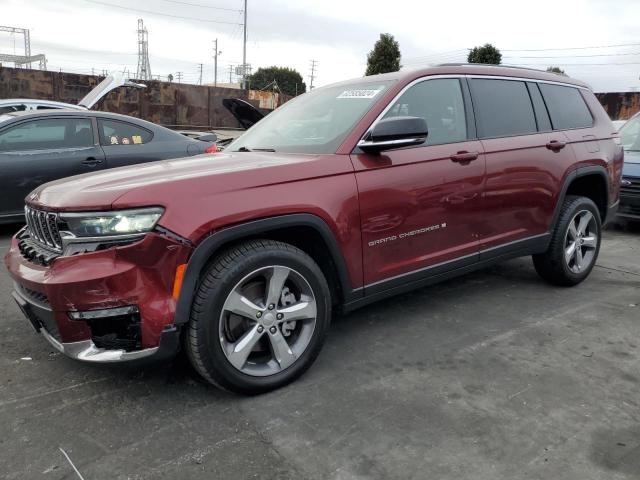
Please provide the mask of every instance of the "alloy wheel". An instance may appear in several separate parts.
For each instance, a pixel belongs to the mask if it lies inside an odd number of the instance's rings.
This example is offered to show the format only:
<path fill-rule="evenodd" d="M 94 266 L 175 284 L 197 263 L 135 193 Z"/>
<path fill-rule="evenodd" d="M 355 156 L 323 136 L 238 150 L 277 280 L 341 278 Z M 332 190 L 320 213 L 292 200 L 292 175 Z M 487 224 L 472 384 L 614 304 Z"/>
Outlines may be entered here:
<path fill-rule="evenodd" d="M 581 273 L 590 267 L 594 261 L 598 244 L 598 225 L 595 217 L 589 210 L 580 210 L 571 220 L 565 237 L 564 248 L 564 257 L 567 267 L 575 274 Z"/>
<path fill-rule="evenodd" d="M 253 271 L 236 284 L 227 297 L 223 306 L 219 326 L 219 339 L 223 352 L 230 363 L 238 370 L 245 374 L 253 376 L 266 376 L 276 374 L 294 364 L 307 348 L 314 332 L 317 316 L 316 299 L 308 282 L 299 272 L 284 266 L 269 266 Z"/>

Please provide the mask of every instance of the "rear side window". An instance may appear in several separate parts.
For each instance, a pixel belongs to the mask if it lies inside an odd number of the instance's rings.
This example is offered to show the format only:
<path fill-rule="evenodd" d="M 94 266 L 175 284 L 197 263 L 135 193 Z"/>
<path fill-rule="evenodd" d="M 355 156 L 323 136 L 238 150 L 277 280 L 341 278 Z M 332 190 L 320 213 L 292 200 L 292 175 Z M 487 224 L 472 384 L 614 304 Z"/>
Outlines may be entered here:
<path fill-rule="evenodd" d="M 98 119 L 101 142 L 104 145 L 128 145 L 147 144 L 153 137 L 153 133 L 146 129 L 130 123 L 111 120 Z"/>
<path fill-rule="evenodd" d="M 577 88 L 557 85 L 546 84 L 540 83 L 539 86 L 549 112 L 554 129 L 571 129 L 592 127 L 593 123 L 593 119 L 589 110 L 581 94 Z"/>
<path fill-rule="evenodd" d="M 62 148 L 89 147 L 93 145 L 93 132 L 90 119 L 74 118 L 62 118 L 58 119 L 42 119 L 25 122 L 0 132 L 0 152 L 12 151 L 47 150 Z"/>
<path fill-rule="evenodd" d="M 426 121 L 428 130 L 426 145 L 453 143 L 467 140 L 466 118 L 465 114 L 463 96 L 459 79 L 434 79 L 421 82 L 411 87 L 405 92 L 400 97 L 386 113 L 384 118 L 403 116 L 423 117 Z"/>
<path fill-rule="evenodd" d="M 499 137 L 537 133 L 536 121 L 530 97 L 525 83 L 520 81 L 485 79 L 471 79 L 470 83 L 479 137 Z"/>

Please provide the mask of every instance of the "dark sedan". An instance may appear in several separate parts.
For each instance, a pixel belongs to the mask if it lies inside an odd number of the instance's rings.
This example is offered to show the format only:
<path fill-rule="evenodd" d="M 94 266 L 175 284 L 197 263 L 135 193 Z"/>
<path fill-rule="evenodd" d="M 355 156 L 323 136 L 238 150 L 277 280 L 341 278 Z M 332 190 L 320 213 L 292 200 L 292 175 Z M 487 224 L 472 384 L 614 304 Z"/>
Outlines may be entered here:
<path fill-rule="evenodd" d="M 97 111 L 55 110 L 42 110 L 29 112 L 17 112 L 0 115 L 0 199 L 0 224 L 21 220 L 23 216 L 24 200 L 28 193 L 43 183 L 68 176 L 122 166 L 212 152 L 216 150 L 215 143 L 191 139 L 169 129 L 132 117 Z"/>

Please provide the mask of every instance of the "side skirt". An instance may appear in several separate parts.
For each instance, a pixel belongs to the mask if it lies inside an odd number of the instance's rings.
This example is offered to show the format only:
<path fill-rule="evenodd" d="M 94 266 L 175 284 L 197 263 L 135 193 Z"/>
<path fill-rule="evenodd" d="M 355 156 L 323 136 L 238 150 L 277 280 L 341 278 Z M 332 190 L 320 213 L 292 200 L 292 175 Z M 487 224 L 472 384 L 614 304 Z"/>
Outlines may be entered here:
<path fill-rule="evenodd" d="M 430 285 L 500 263 L 509 259 L 546 252 L 551 238 L 550 232 L 482 251 L 473 255 L 435 265 L 416 271 L 407 273 L 393 278 L 365 286 L 363 297 L 347 303 L 342 306 L 342 311 L 346 313 L 385 298 Z"/>

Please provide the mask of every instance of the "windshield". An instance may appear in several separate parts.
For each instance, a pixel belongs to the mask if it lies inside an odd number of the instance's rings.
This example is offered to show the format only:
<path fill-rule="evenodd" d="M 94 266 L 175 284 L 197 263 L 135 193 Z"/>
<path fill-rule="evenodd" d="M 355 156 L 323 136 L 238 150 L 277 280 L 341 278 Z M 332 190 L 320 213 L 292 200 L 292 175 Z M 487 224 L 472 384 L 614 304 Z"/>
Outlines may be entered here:
<path fill-rule="evenodd" d="M 619 133 L 621 137 L 622 145 L 625 151 L 640 151 L 640 115 L 636 115 L 624 124 Z"/>
<path fill-rule="evenodd" d="M 231 151 L 273 151 L 291 153 L 329 154 L 335 152 L 354 126 L 391 85 L 391 81 L 365 82 L 320 88 L 291 100 L 270 114 L 237 139 L 227 148 Z"/>

